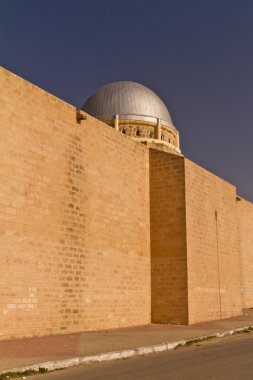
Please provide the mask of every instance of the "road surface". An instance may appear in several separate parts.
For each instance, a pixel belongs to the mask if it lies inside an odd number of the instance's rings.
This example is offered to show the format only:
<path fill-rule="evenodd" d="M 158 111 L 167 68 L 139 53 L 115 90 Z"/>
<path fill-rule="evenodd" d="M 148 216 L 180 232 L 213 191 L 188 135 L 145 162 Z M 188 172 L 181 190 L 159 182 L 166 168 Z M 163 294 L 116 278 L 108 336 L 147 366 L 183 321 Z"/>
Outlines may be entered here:
<path fill-rule="evenodd" d="M 224 380 L 253 380 L 253 333 L 244 333 L 230 337 L 204 342 L 200 344 L 171 351 L 139 357 L 116 361 L 106 362 L 89 365 L 84 365 L 63 370 L 57 371 L 42 375 L 31 376 L 27 379 L 34 380 L 75 380 L 171 380 L 203 380 L 207 379 Z"/>

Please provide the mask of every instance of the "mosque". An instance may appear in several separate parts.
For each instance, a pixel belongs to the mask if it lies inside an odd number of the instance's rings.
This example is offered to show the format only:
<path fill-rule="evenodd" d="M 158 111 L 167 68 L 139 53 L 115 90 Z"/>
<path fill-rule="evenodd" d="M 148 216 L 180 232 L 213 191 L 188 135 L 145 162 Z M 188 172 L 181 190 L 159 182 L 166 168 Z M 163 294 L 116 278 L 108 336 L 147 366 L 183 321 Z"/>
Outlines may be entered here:
<path fill-rule="evenodd" d="M 0 68 L 0 105 L 1 146 L 0 235 L 1 252 L 0 261 L 0 339 L 4 339 L 109 329 L 154 323 L 165 324 L 191 324 L 241 315 L 243 308 L 253 307 L 253 204 L 237 195 L 236 187 L 196 164 L 184 156 L 180 149 L 179 133 L 164 102 L 152 90 L 141 84 L 129 81 L 121 81 L 108 84 L 99 89 L 86 100 L 81 111 L 3 68 Z"/>

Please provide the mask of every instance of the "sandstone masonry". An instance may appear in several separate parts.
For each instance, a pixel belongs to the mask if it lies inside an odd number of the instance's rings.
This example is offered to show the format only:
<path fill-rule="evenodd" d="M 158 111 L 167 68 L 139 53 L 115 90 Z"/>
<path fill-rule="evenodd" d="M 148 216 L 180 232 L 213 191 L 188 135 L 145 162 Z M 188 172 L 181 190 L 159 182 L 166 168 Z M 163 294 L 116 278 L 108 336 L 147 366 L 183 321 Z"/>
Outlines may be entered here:
<path fill-rule="evenodd" d="M 0 206 L 0 339 L 104 329 L 151 323 L 192 323 L 240 314 L 243 307 L 253 307 L 253 205 L 236 197 L 236 188 L 182 156 L 145 146 L 87 114 L 85 120 L 77 121 L 75 108 L 6 70 L 0 68 L 0 126 L 1 130 L 0 151 L 0 175 L 1 179 Z"/>

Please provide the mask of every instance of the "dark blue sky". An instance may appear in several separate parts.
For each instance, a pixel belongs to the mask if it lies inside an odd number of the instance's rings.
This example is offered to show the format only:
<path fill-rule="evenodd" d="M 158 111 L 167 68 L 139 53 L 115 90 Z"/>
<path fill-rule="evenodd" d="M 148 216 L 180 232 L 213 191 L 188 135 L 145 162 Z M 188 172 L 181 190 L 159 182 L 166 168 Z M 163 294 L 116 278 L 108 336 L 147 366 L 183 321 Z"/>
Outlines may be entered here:
<path fill-rule="evenodd" d="M 239 194 L 253 202 L 253 0 L 152 0 L 0 0 L 0 53 L 1 65 L 79 108 L 94 90 L 106 83 L 117 80 L 131 80 L 143 83 L 158 93 L 168 106 L 175 125 L 181 133 L 181 147 L 184 154 L 194 161 L 237 186 Z"/>

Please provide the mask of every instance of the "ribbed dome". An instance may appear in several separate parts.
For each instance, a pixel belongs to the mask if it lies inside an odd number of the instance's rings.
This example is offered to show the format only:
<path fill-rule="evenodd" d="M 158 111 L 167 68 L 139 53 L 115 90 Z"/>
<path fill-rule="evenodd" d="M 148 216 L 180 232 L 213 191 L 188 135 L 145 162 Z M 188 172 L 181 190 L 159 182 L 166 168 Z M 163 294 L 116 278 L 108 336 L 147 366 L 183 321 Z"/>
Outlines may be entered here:
<path fill-rule="evenodd" d="M 106 121 L 113 120 L 117 113 L 121 119 L 133 119 L 150 121 L 159 118 L 167 123 L 172 124 L 171 118 L 166 106 L 163 102 L 153 91 L 141 84 L 130 81 L 121 81 L 108 84 L 102 87 L 89 97 L 83 106 L 82 110 L 99 119 Z"/>

